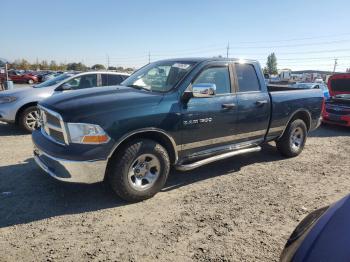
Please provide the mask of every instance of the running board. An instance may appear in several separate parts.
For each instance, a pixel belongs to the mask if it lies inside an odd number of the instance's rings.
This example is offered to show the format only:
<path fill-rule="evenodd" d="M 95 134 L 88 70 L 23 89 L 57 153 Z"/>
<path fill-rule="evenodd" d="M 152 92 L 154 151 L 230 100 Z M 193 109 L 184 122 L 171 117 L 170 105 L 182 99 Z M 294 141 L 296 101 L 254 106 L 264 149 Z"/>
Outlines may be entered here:
<path fill-rule="evenodd" d="M 257 152 L 261 150 L 261 148 L 262 147 L 258 146 L 257 147 L 242 149 L 234 151 L 211 157 L 192 163 L 183 165 L 179 165 L 175 166 L 176 169 L 180 171 L 187 171 L 192 170 L 201 166 L 214 162 L 228 158 L 238 155 L 246 154 L 248 153 Z"/>

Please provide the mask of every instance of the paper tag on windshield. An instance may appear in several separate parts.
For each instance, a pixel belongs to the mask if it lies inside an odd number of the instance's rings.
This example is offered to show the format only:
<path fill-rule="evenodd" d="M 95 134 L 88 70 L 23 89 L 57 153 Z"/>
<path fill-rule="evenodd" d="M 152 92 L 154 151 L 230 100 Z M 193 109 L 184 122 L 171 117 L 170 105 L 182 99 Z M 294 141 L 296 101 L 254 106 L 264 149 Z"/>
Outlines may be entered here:
<path fill-rule="evenodd" d="M 175 63 L 172 67 L 180 68 L 181 69 L 185 70 L 191 66 L 188 64 Z"/>

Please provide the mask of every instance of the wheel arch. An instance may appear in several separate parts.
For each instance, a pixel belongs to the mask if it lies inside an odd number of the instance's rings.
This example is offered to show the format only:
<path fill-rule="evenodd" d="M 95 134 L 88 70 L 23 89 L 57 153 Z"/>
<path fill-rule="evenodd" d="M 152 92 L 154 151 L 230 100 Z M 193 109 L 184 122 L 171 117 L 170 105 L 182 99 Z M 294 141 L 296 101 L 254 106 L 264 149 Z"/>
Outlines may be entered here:
<path fill-rule="evenodd" d="M 286 130 L 289 124 L 296 119 L 300 119 L 304 121 L 306 125 L 308 132 L 311 128 L 311 122 L 312 120 L 310 112 L 306 109 L 300 109 L 296 111 L 295 111 L 289 119 L 286 124 L 284 128 L 282 133 L 281 134 L 278 138 L 278 139 L 282 137 Z"/>
<path fill-rule="evenodd" d="M 15 123 L 17 124 L 19 123 L 19 119 L 22 112 L 29 107 L 33 106 L 37 106 L 38 102 L 31 102 L 27 103 L 23 105 L 17 110 L 15 118 Z"/>
<path fill-rule="evenodd" d="M 176 143 L 172 136 L 168 135 L 164 130 L 153 128 L 145 128 L 147 129 L 142 129 L 134 131 L 125 135 L 120 139 L 118 141 L 113 148 L 108 158 L 109 159 L 118 152 L 118 150 L 131 141 L 137 139 L 150 139 L 155 141 L 162 145 L 167 151 L 169 155 L 170 161 L 173 165 L 177 162 L 178 158 L 178 152 Z"/>

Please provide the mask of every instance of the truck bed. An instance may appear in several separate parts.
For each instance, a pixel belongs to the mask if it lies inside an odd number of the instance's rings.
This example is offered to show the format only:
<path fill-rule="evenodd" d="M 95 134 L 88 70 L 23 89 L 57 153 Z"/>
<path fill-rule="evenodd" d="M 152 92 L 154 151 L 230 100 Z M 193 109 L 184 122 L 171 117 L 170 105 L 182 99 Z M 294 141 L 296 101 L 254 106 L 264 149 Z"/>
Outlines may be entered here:
<path fill-rule="evenodd" d="M 267 140 L 281 135 L 287 124 L 292 116 L 297 112 L 305 109 L 306 111 L 310 112 L 308 127 L 311 130 L 317 127 L 319 120 L 321 116 L 323 95 L 321 89 L 311 89 L 291 88 L 286 86 L 276 85 L 268 85 L 268 89 L 271 101 L 271 112 L 270 127 L 267 133 Z"/>

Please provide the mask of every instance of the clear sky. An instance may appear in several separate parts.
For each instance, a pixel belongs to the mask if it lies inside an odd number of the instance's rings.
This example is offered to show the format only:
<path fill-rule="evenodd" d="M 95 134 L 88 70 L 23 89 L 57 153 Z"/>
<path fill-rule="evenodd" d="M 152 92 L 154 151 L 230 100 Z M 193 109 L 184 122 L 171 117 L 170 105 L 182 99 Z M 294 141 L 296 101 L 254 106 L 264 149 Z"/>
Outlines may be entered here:
<path fill-rule="evenodd" d="M 110 65 L 133 66 L 138 67 L 148 62 L 148 54 L 150 53 L 152 61 L 163 58 L 176 57 L 226 55 L 226 47 L 229 41 L 229 56 L 233 57 L 257 59 L 265 66 L 267 55 L 271 52 L 276 52 L 279 68 L 333 70 L 334 58 L 338 58 L 337 69 L 341 71 L 350 66 L 350 0 L 307 0 L 260 1 L 256 0 L 235 1 L 231 0 L 126 0 L 122 1 L 110 0 L 60 0 L 56 1 L 40 0 L 22 0 L 10 1 L 2 0 L 0 7 L 1 13 L 0 56 L 12 60 L 22 57 L 32 62 L 38 59 L 55 60 L 59 62 L 82 62 L 88 65 L 98 63 L 107 64 L 107 55 L 110 59 Z"/>

